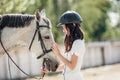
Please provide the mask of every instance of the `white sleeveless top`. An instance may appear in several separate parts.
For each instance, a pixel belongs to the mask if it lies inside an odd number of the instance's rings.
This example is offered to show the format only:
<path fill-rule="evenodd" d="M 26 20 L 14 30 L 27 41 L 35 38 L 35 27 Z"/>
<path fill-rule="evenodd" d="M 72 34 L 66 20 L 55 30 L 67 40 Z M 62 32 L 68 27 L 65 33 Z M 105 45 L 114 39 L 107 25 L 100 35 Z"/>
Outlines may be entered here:
<path fill-rule="evenodd" d="M 65 58 L 68 58 L 66 59 L 71 60 L 71 57 L 74 53 L 77 57 L 78 55 L 78 60 L 76 66 L 74 70 L 70 70 L 69 67 L 68 67 L 65 65 L 63 73 L 64 77 L 64 80 L 83 80 L 82 77 L 81 73 L 80 72 L 81 67 L 84 53 L 85 53 L 85 45 L 84 40 L 83 40 L 77 39 L 79 40 L 75 40 L 73 43 L 71 50 L 69 52 L 65 53 Z"/>

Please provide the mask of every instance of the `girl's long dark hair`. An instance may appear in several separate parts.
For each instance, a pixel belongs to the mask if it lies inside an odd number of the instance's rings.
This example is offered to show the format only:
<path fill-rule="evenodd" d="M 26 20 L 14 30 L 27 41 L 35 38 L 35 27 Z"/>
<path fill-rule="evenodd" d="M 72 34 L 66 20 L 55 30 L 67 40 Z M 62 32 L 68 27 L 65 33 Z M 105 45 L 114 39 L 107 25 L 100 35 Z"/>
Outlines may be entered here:
<path fill-rule="evenodd" d="M 67 34 L 65 37 L 64 43 L 65 47 L 65 52 L 67 52 L 71 50 L 73 42 L 78 39 L 79 39 L 83 40 L 84 36 L 82 30 L 80 28 L 80 24 L 76 23 L 75 24 L 73 23 L 68 23 L 70 24 L 65 24 L 67 30 L 68 28 L 70 32 L 70 33 L 69 37 Z"/>

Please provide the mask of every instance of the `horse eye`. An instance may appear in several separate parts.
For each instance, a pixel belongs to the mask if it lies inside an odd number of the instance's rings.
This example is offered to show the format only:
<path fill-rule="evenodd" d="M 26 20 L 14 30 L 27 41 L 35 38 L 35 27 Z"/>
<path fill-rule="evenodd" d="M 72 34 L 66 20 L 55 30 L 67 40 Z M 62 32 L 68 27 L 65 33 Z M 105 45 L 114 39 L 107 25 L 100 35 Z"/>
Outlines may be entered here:
<path fill-rule="evenodd" d="M 50 36 L 44 36 L 45 39 L 50 39 Z"/>

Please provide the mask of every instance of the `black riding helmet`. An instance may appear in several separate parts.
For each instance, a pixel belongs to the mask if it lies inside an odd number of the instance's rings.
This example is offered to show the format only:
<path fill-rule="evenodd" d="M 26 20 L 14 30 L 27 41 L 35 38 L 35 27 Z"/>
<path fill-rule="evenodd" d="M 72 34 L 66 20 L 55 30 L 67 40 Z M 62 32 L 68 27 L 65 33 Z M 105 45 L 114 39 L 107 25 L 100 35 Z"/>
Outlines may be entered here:
<path fill-rule="evenodd" d="M 79 13 L 78 13 L 74 11 L 67 11 L 61 15 L 59 23 L 57 26 L 58 27 L 62 25 L 62 24 L 75 23 L 81 23 L 83 21 L 82 18 Z"/>

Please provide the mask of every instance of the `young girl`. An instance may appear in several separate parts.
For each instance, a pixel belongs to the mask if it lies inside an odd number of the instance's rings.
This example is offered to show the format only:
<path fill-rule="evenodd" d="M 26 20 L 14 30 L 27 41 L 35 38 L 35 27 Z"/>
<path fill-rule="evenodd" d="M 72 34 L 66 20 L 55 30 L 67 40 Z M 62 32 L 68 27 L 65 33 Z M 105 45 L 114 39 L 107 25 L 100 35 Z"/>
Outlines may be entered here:
<path fill-rule="evenodd" d="M 61 17 L 60 18 L 60 23 L 57 25 L 60 26 L 63 28 L 63 31 L 66 35 L 64 40 L 65 52 L 65 57 L 61 55 L 61 53 L 56 43 L 53 43 L 52 48 L 53 51 L 58 58 L 65 64 L 64 71 L 64 80 L 83 80 L 80 72 L 81 67 L 84 53 L 85 53 L 85 50 L 84 37 L 83 33 L 80 27 L 82 22 L 82 18 L 81 17 L 77 12 L 73 11 L 68 11 L 64 13 L 63 13 Z"/>

